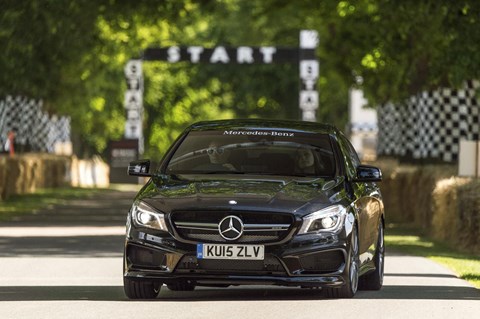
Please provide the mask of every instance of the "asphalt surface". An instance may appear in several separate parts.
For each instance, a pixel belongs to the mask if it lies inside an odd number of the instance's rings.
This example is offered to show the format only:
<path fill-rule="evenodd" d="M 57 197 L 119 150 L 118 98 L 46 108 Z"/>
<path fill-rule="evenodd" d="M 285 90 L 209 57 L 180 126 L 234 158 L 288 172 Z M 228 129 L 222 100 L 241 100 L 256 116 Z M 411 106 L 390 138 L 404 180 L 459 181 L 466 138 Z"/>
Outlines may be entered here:
<path fill-rule="evenodd" d="M 124 296 L 122 282 L 122 259 L 125 217 L 135 193 L 131 191 L 110 191 L 82 200 L 76 200 L 32 214 L 23 214 L 10 221 L 0 223 L 0 318 L 143 318 L 348 318 L 477 318 L 480 311 L 480 290 L 474 288 L 443 267 L 425 258 L 407 256 L 387 251 L 384 287 L 379 291 L 360 291 L 354 299 L 325 299 L 318 290 L 262 286 L 229 287 L 225 289 L 199 288 L 192 292 L 173 292 L 163 286 L 157 301 L 130 301 Z"/>

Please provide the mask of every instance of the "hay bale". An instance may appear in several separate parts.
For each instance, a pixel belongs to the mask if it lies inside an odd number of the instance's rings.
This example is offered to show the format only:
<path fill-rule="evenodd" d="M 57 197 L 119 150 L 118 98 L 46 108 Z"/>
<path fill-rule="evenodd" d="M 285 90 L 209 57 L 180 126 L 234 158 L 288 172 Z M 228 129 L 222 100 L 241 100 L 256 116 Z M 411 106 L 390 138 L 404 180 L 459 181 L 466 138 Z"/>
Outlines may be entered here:
<path fill-rule="evenodd" d="M 464 178 L 453 177 L 441 180 L 436 183 L 436 186 L 433 192 L 432 219 L 431 236 L 439 240 L 456 242 L 458 238 L 458 209 L 458 202 L 457 195 L 459 186 L 464 185 L 470 182 L 470 179 Z"/>
<path fill-rule="evenodd" d="M 19 194 L 21 190 L 19 179 L 21 178 L 22 173 L 22 169 L 20 161 L 16 157 L 10 158 L 10 157 L 6 159 L 5 182 L 5 186 L 3 190 L 3 194 L 2 198 L 7 198 L 15 194 Z"/>
<path fill-rule="evenodd" d="M 394 169 L 381 171 L 384 172 L 383 181 L 379 184 L 381 189 L 385 207 L 386 217 L 389 222 L 402 223 L 414 222 L 414 212 L 415 208 L 410 205 L 412 201 L 404 199 L 414 197 L 416 193 L 414 186 L 418 168 L 411 166 L 399 166 Z M 385 172 L 389 172 L 386 175 Z"/>
<path fill-rule="evenodd" d="M 3 200 L 4 198 L 4 190 L 6 186 L 6 166 L 7 168 L 6 161 L 6 157 L 1 155 L 0 156 L 0 200 Z"/>
<path fill-rule="evenodd" d="M 23 193 L 34 193 L 37 188 L 38 168 L 41 161 L 38 157 L 32 156 L 23 156 L 22 160 L 22 165 L 24 166 L 23 183 Z"/>
<path fill-rule="evenodd" d="M 108 188 L 109 186 L 109 179 L 110 171 L 109 165 L 102 160 L 99 156 L 94 156 L 92 159 L 93 164 L 94 182 L 94 186 L 100 188 Z"/>
<path fill-rule="evenodd" d="M 109 168 L 108 164 L 103 161 L 100 157 L 96 156 L 91 159 L 85 160 L 81 160 L 73 157 L 70 165 L 71 169 L 70 179 L 73 186 L 86 188 L 90 187 L 94 187 L 105 188 L 109 186 Z"/>
<path fill-rule="evenodd" d="M 391 165 L 397 165 L 391 161 L 374 164 L 382 168 L 383 176 L 383 181 L 379 184 L 381 189 L 384 201 L 387 220 L 394 223 L 409 223 L 421 228 L 426 229 L 431 226 L 432 214 L 432 205 L 433 201 L 432 197 L 437 181 L 446 178 L 456 175 L 456 167 L 452 165 L 425 165 L 421 166 L 405 165 L 400 165 L 393 167 L 386 166 L 387 162 Z"/>
<path fill-rule="evenodd" d="M 416 224 L 423 228 L 428 229 L 432 226 L 432 222 L 434 210 L 433 211 L 434 200 L 433 195 L 438 183 L 443 180 L 449 179 L 457 175 L 457 167 L 454 165 L 427 165 L 423 167 L 421 174 L 420 183 L 417 187 L 417 191 L 421 192 L 421 197 L 418 199 L 420 203 L 421 211 L 418 212 L 417 217 Z"/>
<path fill-rule="evenodd" d="M 50 188 L 61 187 L 70 183 L 70 158 L 65 156 L 60 156 L 45 154 L 27 153 L 29 154 L 20 154 L 13 157 L 4 156 L 0 156 L 0 200 L 15 194 L 33 193 L 39 188 Z"/>
<path fill-rule="evenodd" d="M 459 246 L 467 251 L 480 255 L 480 180 L 476 179 L 472 179 L 470 182 L 459 186 L 458 190 L 457 213 L 457 234 L 456 236 Z"/>

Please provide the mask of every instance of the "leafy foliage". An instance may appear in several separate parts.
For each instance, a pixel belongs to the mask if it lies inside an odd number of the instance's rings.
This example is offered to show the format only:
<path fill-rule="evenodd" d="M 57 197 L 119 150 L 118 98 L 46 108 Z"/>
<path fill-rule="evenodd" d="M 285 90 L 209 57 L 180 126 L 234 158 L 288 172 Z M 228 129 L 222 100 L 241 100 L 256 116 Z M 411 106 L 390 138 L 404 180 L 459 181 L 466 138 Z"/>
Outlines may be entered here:
<path fill-rule="evenodd" d="M 341 52 L 340 56 L 348 56 L 343 63 L 354 76 L 360 76 L 363 80 L 362 87 L 373 106 L 389 101 L 401 101 L 411 95 L 440 86 L 458 87 L 466 79 L 478 78 L 479 72 L 474 63 L 480 58 L 477 44 L 480 37 L 480 4 L 476 1 L 444 1 L 428 0 L 419 2 L 382 0 L 380 1 L 365 0 L 361 1 L 338 1 L 337 12 L 340 18 L 333 21 L 330 36 L 334 35 L 333 44 Z"/>
<path fill-rule="evenodd" d="M 255 46 L 268 45 L 297 47 L 300 29 L 316 29 L 320 35 L 320 78 L 317 85 L 320 95 L 319 121 L 330 122 L 342 127 L 346 124 L 348 111 L 348 90 L 353 86 L 362 87 L 373 106 L 388 101 L 401 101 L 412 94 L 439 86 L 457 86 L 467 79 L 479 78 L 480 2 L 471 0 L 454 1 L 442 0 L 407 1 L 377 0 L 334 1 L 238 0 L 96 0 L 3 0 L 0 4 L 0 95 L 22 95 L 43 99 L 48 111 L 71 115 L 77 153 L 85 154 L 104 151 L 109 140 L 122 138 L 124 127 L 123 97 L 126 87 L 123 72 L 124 65 L 131 58 L 139 57 L 146 48 L 176 45 L 225 46 Z M 162 156 L 166 147 L 186 125 L 198 120 L 235 117 L 299 118 L 298 101 L 298 65 L 202 65 L 145 62 L 145 130 L 147 155 L 156 158 Z"/>

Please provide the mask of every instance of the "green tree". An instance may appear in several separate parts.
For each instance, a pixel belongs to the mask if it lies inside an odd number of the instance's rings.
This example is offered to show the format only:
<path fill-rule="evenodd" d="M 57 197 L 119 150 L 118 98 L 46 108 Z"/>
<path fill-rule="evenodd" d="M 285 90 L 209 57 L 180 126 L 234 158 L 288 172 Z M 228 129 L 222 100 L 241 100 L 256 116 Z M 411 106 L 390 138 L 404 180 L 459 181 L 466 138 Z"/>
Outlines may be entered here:
<path fill-rule="evenodd" d="M 372 106 L 389 101 L 400 101 L 415 93 L 440 86 L 458 86 L 463 80 L 479 78 L 480 2 L 471 0 L 450 1 L 446 0 L 403 1 L 383 0 L 320 1 L 254 0 L 137 0 L 76 0 L 3 0 L 0 4 L 0 97 L 7 95 L 23 95 L 43 100 L 47 111 L 71 115 L 77 150 L 81 154 L 105 151 L 108 140 L 121 138 L 124 128 L 123 98 L 126 87 L 123 69 L 129 59 L 139 57 L 146 48 L 176 45 L 224 46 L 255 46 L 268 45 L 297 47 L 300 29 L 315 29 L 320 35 L 319 60 L 320 64 L 318 120 L 344 127 L 347 122 L 348 90 L 355 85 L 364 90 Z M 298 101 L 298 66 L 293 64 L 252 66 L 172 64 L 157 62 L 145 62 L 145 95 L 147 156 L 158 158 L 165 152 L 165 148 L 185 126 L 196 120 L 231 117 L 299 118 Z"/>
<path fill-rule="evenodd" d="M 355 78 L 359 76 L 363 78 L 362 86 L 372 106 L 389 101 L 401 102 L 406 98 L 424 90 L 429 90 L 440 86 L 453 87 L 460 86 L 464 80 L 479 78 L 479 70 L 475 65 L 480 57 L 479 53 L 480 27 L 479 23 L 480 3 L 476 1 L 447 1 L 427 0 L 423 1 L 361 0 L 359 1 L 339 1 L 336 6 L 336 10 L 332 10 L 337 16 L 330 19 L 328 31 L 325 35 L 330 53 L 325 54 L 336 63 L 335 69 L 344 74 L 350 73 L 350 84 L 355 84 Z"/>

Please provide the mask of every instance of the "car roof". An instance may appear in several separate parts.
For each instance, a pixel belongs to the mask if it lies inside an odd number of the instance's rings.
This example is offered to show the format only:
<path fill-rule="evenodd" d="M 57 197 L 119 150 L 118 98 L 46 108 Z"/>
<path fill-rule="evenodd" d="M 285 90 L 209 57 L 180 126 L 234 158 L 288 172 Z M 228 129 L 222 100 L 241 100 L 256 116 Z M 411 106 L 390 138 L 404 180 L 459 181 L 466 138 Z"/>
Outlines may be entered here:
<path fill-rule="evenodd" d="M 338 133 L 338 129 L 334 126 L 330 124 L 326 124 L 322 123 L 301 121 L 279 120 L 251 119 L 233 119 L 229 120 L 202 121 L 193 124 L 186 130 L 193 131 L 222 130 L 228 129 L 232 130 L 237 129 L 250 129 L 248 130 L 259 129 L 268 130 L 279 129 L 289 131 L 312 133 L 334 134 Z"/>

